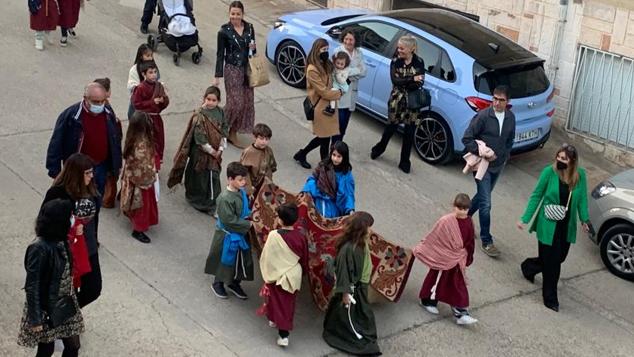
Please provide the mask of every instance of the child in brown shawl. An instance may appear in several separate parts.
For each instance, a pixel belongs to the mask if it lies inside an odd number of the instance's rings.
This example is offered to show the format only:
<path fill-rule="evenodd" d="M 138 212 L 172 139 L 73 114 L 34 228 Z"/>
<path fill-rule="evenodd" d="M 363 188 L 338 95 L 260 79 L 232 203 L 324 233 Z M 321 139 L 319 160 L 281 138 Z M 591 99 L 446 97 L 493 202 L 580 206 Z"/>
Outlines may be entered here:
<path fill-rule="evenodd" d="M 244 149 L 240 158 L 240 163 L 248 169 L 247 184 L 246 189 L 249 196 L 257 195 L 266 177 L 272 181 L 272 175 L 277 169 L 277 164 L 272 149 L 268 146 L 272 135 L 272 131 L 270 127 L 262 123 L 257 123 L 253 130 L 254 141 L 251 145 Z"/>
<path fill-rule="evenodd" d="M 170 173 L 168 184 L 169 189 L 181 182 L 184 174 L 185 180 L 186 197 L 191 206 L 200 211 L 214 216 L 216 209 L 216 199 L 221 191 L 220 178 L 222 155 L 227 145 L 226 140 L 228 132 L 228 124 L 225 119 L 223 109 L 218 106 L 221 99 L 219 87 L 211 86 L 205 90 L 202 106 L 192 115 L 174 160 L 174 166 Z"/>

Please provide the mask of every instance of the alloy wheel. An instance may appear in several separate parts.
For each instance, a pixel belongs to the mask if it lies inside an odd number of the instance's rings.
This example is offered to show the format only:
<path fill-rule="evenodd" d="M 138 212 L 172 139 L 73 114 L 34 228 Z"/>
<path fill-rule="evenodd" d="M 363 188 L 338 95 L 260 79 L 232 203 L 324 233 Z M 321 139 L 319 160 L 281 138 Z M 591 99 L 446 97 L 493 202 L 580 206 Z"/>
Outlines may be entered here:
<path fill-rule="evenodd" d="M 429 163 L 435 164 L 444 161 L 448 156 L 451 150 L 450 143 L 450 133 L 444 122 L 432 116 L 427 116 L 421 120 L 420 124 L 416 126 L 414 141 L 416 151 L 423 160 Z"/>
<path fill-rule="evenodd" d="M 634 274 L 634 236 L 626 233 L 622 233 L 613 236 L 609 239 L 606 253 L 610 264 L 617 270 L 626 274 Z"/>
<path fill-rule="evenodd" d="M 301 48 L 294 43 L 286 43 L 278 52 L 276 63 L 278 72 L 283 81 L 292 86 L 297 87 L 302 87 L 305 79 L 305 73 L 306 61 L 305 56 Z"/>

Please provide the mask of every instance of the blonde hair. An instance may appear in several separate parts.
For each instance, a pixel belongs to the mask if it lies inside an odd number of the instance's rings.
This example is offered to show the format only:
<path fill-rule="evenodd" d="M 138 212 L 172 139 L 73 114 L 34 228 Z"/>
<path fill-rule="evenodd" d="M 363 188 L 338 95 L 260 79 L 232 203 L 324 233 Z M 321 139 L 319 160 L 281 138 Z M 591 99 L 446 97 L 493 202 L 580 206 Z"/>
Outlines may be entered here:
<path fill-rule="evenodd" d="M 416 39 L 413 35 L 409 34 L 407 34 L 401 37 L 400 37 L 398 42 L 400 42 L 407 47 L 412 48 L 414 53 L 416 53 L 417 48 L 417 44 Z"/>

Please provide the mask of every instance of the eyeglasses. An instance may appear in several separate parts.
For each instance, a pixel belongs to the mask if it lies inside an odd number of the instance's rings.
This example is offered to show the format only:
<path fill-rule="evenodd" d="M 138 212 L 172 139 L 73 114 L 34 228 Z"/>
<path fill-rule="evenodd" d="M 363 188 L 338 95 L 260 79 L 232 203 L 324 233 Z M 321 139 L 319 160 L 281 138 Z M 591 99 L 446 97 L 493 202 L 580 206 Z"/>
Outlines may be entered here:
<path fill-rule="evenodd" d="M 507 100 L 506 98 L 502 98 L 494 96 L 493 99 L 493 101 L 502 102 L 506 102 Z"/>

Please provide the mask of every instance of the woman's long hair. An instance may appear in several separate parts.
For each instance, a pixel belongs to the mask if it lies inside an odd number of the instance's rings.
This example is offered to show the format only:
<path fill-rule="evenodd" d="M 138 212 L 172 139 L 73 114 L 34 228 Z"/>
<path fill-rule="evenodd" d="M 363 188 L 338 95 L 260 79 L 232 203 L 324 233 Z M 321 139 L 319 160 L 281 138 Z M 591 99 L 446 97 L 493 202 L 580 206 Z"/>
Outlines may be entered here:
<path fill-rule="evenodd" d="M 560 179 L 568 184 L 570 189 L 574 188 L 579 181 L 578 164 L 578 155 L 577 151 L 575 147 L 569 144 L 564 143 L 557 151 L 555 155 L 555 162 L 553 163 L 553 167 L 555 171 L 558 175 Z M 567 169 L 563 170 L 557 170 L 557 156 L 563 152 L 564 152 L 569 160 Z"/>
<path fill-rule="evenodd" d="M 96 187 L 93 179 L 88 185 L 85 185 L 84 174 L 87 170 L 92 170 L 94 166 L 92 160 L 86 154 L 77 153 L 72 155 L 66 160 L 64 162 L 61 172 L 55 179 L 52 186 L 62 186 L 74 201 L 83 198 L 95 197 L 98 195 Z"/>
<path fill-rule="evenodd" d="M 143 59 L 143 55 L 148 52 L 152 53 L 154 52 L 153 50 L 148 44 L 144 43 L 139 46 L 137 52 L 134 62 L 134 65 L 136 65 L 136 69 L 139 76 L 141 82 L 143 78 L 140 66 L 140 64 L 144 62 Z"/>
<path fill-rule="evenodd" d="M 123 154 L 124 158 L 130 157 L 134 155 L 135 144 L 140 140 L 147 140 L 150 148 L 154 149 L 153 128 L 151 120 L 148 114 L 140 111 L 135 111 L 129 121 L 129 124 L 127 130 Z"/>
<path fill-rule="evenodd" d="M 332 63 L 329 59 L 325 62 L 321 61 L 320 56 L 320 49 L 328 46 L 328 42 L 324 38 L 320 38 L 315 40 L 309 53 L 307 59 L 307 64 L 312 65 L 316 67 L 320 73 L 324 73 L 329 75 L 333 72 L 334 67 Z"/>
<path fill-rule="evenodd" d="M 337 242 L 336 247 L 337 253 L 345 243 L 350 242 L 358 247 L 363 248 L 366 243 L 366 237 L 368 233 L 368 229 L 373 225 L 374 221 L 373 217 L 368 213 L 363 211 L 359 211 L 354 213 L 346 220 L 344 230 Z"/>

